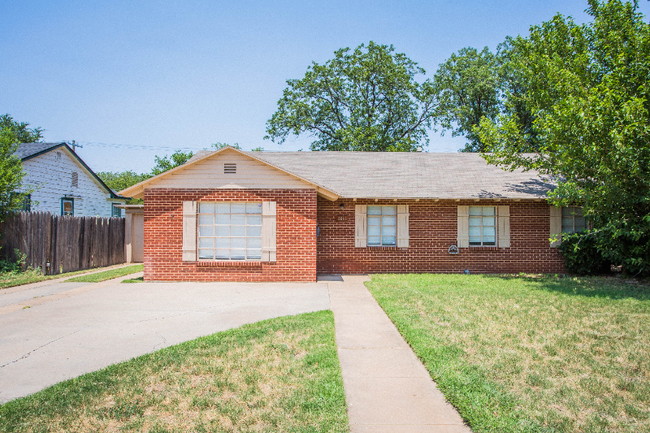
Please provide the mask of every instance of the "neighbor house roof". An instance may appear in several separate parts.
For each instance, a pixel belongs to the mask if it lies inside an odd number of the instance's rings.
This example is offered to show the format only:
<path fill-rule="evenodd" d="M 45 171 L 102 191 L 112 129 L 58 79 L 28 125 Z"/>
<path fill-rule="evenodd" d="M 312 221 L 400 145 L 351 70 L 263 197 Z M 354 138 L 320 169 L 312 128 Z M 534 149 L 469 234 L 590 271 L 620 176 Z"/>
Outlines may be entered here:
<path fill-rule="evenodd" d="M 90 176 L 96 180 L 98 184 L 106 190 L 110 194 L 110 198 L 119 199 L 123 199 L 127 198 L 117 194 L 101 180 L 73 150 L 64 142 L 51 143 L 37 142 L 33 143 L 21 143 L 13 154 L 22 160 L 20 161 L 25 161 L 59 148 L 65 148 L 71 156 L 85 169 Z"/>
<path fill-rule="evenodd" d="M 484 198 L 537 199 L 546 198 L 546 193 L 556 187 L 553 181 L 540 178 L 536 172 L 519 170 L 510 172 L 489 164 L 478 154 L 472 153 L 380 152 L 338 152 L 334 151 L 314 152 L 249 152 L 233 149 L 240 153 L 268 164 L 285 172 L 325 189 L 329 193 L 342 198 L 478 199 Z M 219 156 L 225 149 L 217 151 L 199 151 L 183 166 L 176 167 L 174 171 L 183 170 L 184 166 L 196 164 L 205 159 Z M 163 174 L 124 190 L 127 195 L 143 188 L 156 179 L 167 174 Z M 227 160 L 226 152 L 222 157 Z"/>

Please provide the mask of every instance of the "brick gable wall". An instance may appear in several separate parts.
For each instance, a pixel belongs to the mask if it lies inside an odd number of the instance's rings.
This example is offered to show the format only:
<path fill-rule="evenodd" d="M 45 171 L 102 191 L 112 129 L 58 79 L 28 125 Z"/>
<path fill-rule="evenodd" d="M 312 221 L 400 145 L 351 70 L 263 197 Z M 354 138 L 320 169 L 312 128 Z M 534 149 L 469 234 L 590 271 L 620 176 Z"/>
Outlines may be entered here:
<path fill-rule="evenodd" d="M 378 200 L 356 200 L 341 199 L 334 202 L 318 197 L 318 220 L 320 232 L 318 239 L 318 274 L 437 272 L 445 273 L 469 271 L 473 273 L 560 273 L 564 271 L 562 259 L 557 248 L 550 248 L 550 211 L 546 202 L 484 201 L 422 200 L 417 202 L 413 200 Z M 378 205 L 409 205 L 409 248 L 379 247 L 354 248 L 355 204 Z M 459 205 L 479 206 L 489 205 L 510 207 L 510 230 L 511 248 L 479 247 L 461 248 L 458 255 L 449 255 L 448 247 L 457 244 L 457 209 Z"/>
<path fill-rule="evenodd" d="M 145 193 L 144 222 L 144 278 L 148 281 L 316 281 L 316 234 L 317 198 L 315 190 L 305 189 L 290 190 L 196 189 L 147 189 Z M 251 262 L 182 262 L 183 224 L 183 201 L 247 201 L 251 202 L 272 201 L 277 203 L 276 229 L 277 261 L 273 263 Z"/>

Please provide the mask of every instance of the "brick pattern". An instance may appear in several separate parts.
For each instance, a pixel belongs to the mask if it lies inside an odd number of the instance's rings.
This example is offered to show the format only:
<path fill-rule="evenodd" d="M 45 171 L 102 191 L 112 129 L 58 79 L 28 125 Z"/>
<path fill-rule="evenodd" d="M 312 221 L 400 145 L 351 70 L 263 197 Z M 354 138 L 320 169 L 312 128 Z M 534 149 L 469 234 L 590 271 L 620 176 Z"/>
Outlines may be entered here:
<path fill-rule="evenodd" d="M 316 191 L 308 189 L 284 190 L 200 189 L 161 189 L 145 189 L 144 226 L 144 278 L 148 281 L 316 281 L 316 233 L 317 199 Z M 274 263 L 251 262 L 182 262 L 182 247 L 183 201 L 246 201 L 250 202 L 273 201 L 277 203 L 276 227 L 277 259 Z"/>
<path fill-rule="evenodd" d="M 318 253 L 318 274 L 394 273 L 425 272 L 456 273 L 468 270 L 472 273 L 564 273 L 563 261 L 557 248 L 551 248 L 549 243 L 550 233 L 549 206 L 544 202 L 502 200 L 498 202 L 486 201 L 422 200 L 417 202 L 413 200 L 358 200 L 342 199 L 332 202 L 318 197 L 318 221 L 320 232 L 317 243 Z M 510 205 L 510 230 L 511 248 L 487 247 L 461 248 L 458 255 L 449 255 L 448 247 L 457 244 L 457 205 Z M 379 247 L 354 248 L 355 204 L 378 205 L 409 205 L 410 242 L 409 248 Z"/>

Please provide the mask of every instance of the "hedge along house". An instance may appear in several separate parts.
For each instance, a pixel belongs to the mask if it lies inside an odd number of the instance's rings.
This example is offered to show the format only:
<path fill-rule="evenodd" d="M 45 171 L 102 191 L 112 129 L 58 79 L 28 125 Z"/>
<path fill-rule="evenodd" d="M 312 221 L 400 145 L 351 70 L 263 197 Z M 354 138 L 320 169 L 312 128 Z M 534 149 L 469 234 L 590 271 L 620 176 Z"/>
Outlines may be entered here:
<path fill-rule="evenodd" d="M 531 172 L 508 172 L 487 164 L 478 154 L 334 152 L 244 152 L 230 147 L 212 152 L 200 152 L 183 165 L 122 191 L 122 195 L 144 199 L 144 260 L 146 280 L 207 281 L 314 281 L 319 274 L 407 272 L 552 273 L 564 271 L 561 256 L 548 239 L 562 231 L 562 212 L 546 204 L 545 195 L 554 185 Z"/>

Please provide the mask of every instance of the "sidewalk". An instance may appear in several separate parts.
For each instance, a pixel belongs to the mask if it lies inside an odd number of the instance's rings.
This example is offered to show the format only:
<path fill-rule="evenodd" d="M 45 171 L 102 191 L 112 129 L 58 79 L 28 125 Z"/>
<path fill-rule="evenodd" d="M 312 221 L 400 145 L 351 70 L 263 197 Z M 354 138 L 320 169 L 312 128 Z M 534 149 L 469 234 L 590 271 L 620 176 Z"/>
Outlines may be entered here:
<path fill-rule="evenodd" d="M 336 337 L 352 433 L 471 433 L 470 429 L 465 425 L 456 410 L 447 402 L 409 346 L 363 284 L 368 278 L 364 276 L 324 276 L 318 280 L 327 282 L 330 296 L 331 308 L 334 313 L 336 326 Z"/>

